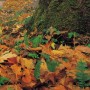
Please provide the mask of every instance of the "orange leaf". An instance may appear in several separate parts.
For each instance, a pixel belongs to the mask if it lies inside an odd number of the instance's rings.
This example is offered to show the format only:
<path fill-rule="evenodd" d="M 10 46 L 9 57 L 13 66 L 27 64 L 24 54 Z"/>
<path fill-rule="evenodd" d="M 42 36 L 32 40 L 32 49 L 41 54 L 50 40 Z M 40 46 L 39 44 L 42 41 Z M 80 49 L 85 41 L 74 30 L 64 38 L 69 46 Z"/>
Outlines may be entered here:
<path fill-rule="evenodd" d="M 55 89 L 52 90 L 66 90 L 66 88 L 64 86 L 60 85 L 59 85 L 53 88 Z"/>
<path fill-rule="evenodd" d="M 21 71 L 21 67 L 16 64 L 15 64 L 11 66 L 11 68 L 16 75 L 21 75 L 22 74 Z"/>
<path fill-rule="evenodd" d="M 32 77 L 29 75 L 30 76 L 26 76 L 22 78 L 22 81 L 25 83 L 30 83 L 32 81 Z"/>

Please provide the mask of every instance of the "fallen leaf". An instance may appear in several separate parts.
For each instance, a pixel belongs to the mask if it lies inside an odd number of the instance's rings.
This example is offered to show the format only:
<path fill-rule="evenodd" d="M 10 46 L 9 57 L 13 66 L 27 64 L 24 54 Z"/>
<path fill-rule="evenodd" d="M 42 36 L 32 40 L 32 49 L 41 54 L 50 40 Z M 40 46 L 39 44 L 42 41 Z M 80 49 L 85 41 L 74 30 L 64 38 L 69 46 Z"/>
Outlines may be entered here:
<path fill-rule="evenodd" d="M 33 59 L 30 59 L 22 58 L 21 62 L 20 60 L 22 66 L 25 67 L 27 67 L 29 69 L 34 69 L 34 66 Z"/>
<path fill-rule="evenodd" d="M 22 75 L 21 68 L 22 67 L 16 64 L 15 64 L 11 66 L 12 71 L 17 75 Z"/>
<path fill-rule="evenodd" d="M 85 46 L 78 46 L 74 49 L 77 50 L 78 50 L 82 52 L 89 53 L 90 53 L 90 48 Z"/>
<path fill-rule="evenodd" d="M 25 83 L 30 83 L 32 81 L 32 77 L 29 75 L 30 76 L 26 76 L 22 77 L 22 81 Z"/>
<path fill-rule="evenodd" d="M 5 53 L 7 54 L 3 53 L 0 57 L 0 63 L 5 62 L 3 61 L 9 59 L 7 58 L 17 57 L 17 55 L 12 53 L 13 52 L 8 52 L 10 53 Z"/>
<path fill-rule="evenodd" d="M 8 62 L 12 64 L 16 64 L 17 62 L 17 57 L 13 57 L 11 58 L 7 58 Z"/>
<path fill-rule="evenodd" d="M 68 90 L 62 85 L 57 85 L 59 86 L 56 86 L 52 89 L 55 90 Z"/>

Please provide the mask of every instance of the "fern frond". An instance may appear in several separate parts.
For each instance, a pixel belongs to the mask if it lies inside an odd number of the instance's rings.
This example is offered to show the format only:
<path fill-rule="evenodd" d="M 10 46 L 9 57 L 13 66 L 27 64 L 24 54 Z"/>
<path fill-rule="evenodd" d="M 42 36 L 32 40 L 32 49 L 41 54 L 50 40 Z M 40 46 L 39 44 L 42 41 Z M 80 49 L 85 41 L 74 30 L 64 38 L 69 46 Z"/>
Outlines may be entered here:
<path fill-rule="evenodd" d="M 40 77 L 40 67 L 42 62 L 39 60 L 38 60 L 36 65 L 35 68 L 34 75 L 36 79 L 39 79 Z"/>

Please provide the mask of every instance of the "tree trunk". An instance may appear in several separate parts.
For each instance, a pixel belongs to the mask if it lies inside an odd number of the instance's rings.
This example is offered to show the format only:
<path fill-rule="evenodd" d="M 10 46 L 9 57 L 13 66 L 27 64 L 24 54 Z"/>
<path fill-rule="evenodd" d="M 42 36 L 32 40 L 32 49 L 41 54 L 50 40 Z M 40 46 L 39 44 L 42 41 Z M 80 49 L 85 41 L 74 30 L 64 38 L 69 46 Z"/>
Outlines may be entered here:
<path fill-rule="evenodd" d="M 88 0 L 39 0 L 39 5 L 34 14 L 32 22 L 31 22 L 33 27 L 37 27 L 39 31 L 40 30 L 44 31 L 42 30 L 47 29 L 52 26 L 52 27 L 56 27 L 55 28 L 60 30 L 61 32 L 62 30 L 75 31 L 81 33 L 90 33 L 89 28 L 90 21 L 89 18 L 90 20 L 89 15 L 89 5 L 90 1 Z"/>

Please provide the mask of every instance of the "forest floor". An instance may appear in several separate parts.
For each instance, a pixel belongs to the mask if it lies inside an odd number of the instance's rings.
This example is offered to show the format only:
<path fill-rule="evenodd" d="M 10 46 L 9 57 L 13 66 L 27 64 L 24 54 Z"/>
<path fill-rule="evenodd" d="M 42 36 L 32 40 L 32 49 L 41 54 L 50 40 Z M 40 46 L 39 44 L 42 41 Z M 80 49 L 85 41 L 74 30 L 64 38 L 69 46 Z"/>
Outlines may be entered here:
<path fill-rule="evenodd" d="M 55 42 L 56 39 L 57 41 L 59 37 L 63 35 L 59 34 L 57 38 L 55 38 L 57 35 L 56 31 L 55 33 L 52 27 L 50 30 L 50 34 L 46 35 L 43 36 L 41 32 L 39 34 L 37 30 L 38 29 L 36 29 L 28 35 L 24 33 L 28 32 L 25 29 L 23 32 L 17 31 L 16 32 L 14 28 L 14 31 L 10 31 L 6 28 L 3 31 L 3 33 L 0 38 L 0 90 L 90 90 L 90 47 L 89 43 L 87 46 L 83 45 L 79 45 L 75 46 L 75 38 L 73 38 L 74 41 L 70 42 L 73 44 L 68 45 L 64 43 L 61 43 L 58 41 Z M 70 35 L 67 37 L 70 38 Z"/>
<path fill-rule="evenodd" d="M 23 28 L 24 24 L 28 22 L 32 15 L 34 10 L 31 11 L 29 6 L 25 12 L 21 12 L 26 9 L 25 8 L 20 11 L 15 11 L 14 15 L 13 13 L 7 12 L 7 7 L 4 11 L 3 8 L 0 12 L 0 20 L 2 20 L 0 24 L 0 90 L 90 90 L 90 36 L 86 35 L 81 35 L 75 32 L 61 31 L 61 32 L 55 28 L 51 27 L 44 32 L 39 32 L 36 27 L 33 31 L 30 31 L 30 33 L 27 29 Z M 9 4 L 13 4 L 9 2 L 10 3 L 5 5 L 6 8 Z M 17 6 L 16 5 L 15 10 L 17 10 Z M 36 6 L 37 3 L 34 5 L 31 6 Z M 28 13 L 26 13 L 28 9 L 29 10 Z M 19 2 L 20 4 L 21 6 L 21 2 Z M 14 23 L 14 24 L 11 23 L 15 22 Z"/>

